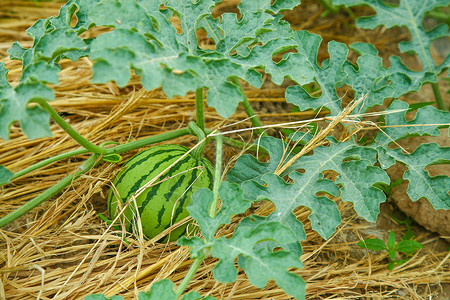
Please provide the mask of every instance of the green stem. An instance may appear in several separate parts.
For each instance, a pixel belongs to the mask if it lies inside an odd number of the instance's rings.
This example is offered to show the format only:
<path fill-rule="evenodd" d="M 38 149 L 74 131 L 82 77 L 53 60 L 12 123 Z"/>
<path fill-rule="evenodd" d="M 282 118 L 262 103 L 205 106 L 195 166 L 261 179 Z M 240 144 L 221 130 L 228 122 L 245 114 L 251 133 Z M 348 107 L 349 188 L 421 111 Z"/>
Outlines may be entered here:
<path fill-rule="evenodd" d="M 200 144 L 196 149 L 194 149 L 192 154 L 195 158 L 200 159 L 202 158 L 203 151 L 207 143 L 205 139 L 205 134 L 204 130 L 199 127 L 195 122 L 191 122 L 187 125 L 193 135 L 197 136 L 199 142 L 202 142 L 201 146 Z"/>
<path fill-rule="evenodd" d="M 327 0 L 319 0 L 319 3 L 323 6 L 329 11 L 333 13 L 335 13 L 339 11 L 339 7 L 336 6 L 332 4 Z"/>
<path fill-rule="evenodd" d="M 428 17 L 432 18 L 441 23 L 445 23 L 450 26 L 450 16 L 449 14 L 439 10 L 433 10 L 427 13 L 426 12 L 426 17 Z"/>
<path fill-rule="evenodd" d="M 29 167 L 24 169 L 17 172 L 12 176 L 11 181 L 35 170 L 41 168 L 50 164 L 57 161 L 77 155 L 88 153 L 88 150 L 84 149 L 79 149 L 75 150 L 60 154 L 44 160 L 37 163 Z"/>
<path fill-rule="evenodd" d="M 222 170 L 223 140 L 222 135 L 217 135 L 216 137 L 215 135 L 216 145 L 215 168 L 215 172 L 213 189 L 213 193 L 214 197 L 209 209 L 209 215 L 212 219 L 216 216 L 217 212 L 217 206 L 219 195 L 219 189 L 221 182 Z"/>
<path fill-rule="evenodd" d="M 268 151 L 265 148 L 261 147 L 256 146 L 258 145 L 253 145 L 249 146 L 248 144 L 241 141 L 226 137 L 223 137 L 223 139 L 224 143 L 228 145 L 236 148 L 245 149 L 251 152 L 265 155 L 269 155 Z"/>
<path fill-rule="evenodd" d="M 81 135 L 68 124 L 52 107 L 52 106 L 48 104 L 46 100 L 40 99 L 35 100 L 36 104 L 37 103 L 47 111 L 55 122 L 67 133 L 76 141 L 90 152 L 100 154 L 105 153 L 106 149 L 102 147 L 96 145 L 90 142 Z"/>
<path fill-rule="evenodd" d="M 29 201 L 24 205 L 18 209 L 11 213 L 0 219 L 0 228 L 6 225 L 15 220 L 32 209 L 36 207 L 50 198 L 71 184 L 72 181 L 90 170 L 97 163 L 98 155 L 94 154 L 80 166 L 78 168 L 74 173 L 66 177 L 55 185 L 51 187 L 41 194 Z"/>
<path fill-rule="evenodd" d="M 438 83 L 431 83 L 436 102 L 439 109 L 445 111 L 447 110 L 443 101 L 441 93 L 439 87 Z"/>
<path fill-rule="evenodd" d="M 188 271 L 188 272 L 181 283 L 178 287 L 176 291 L 176 298 L 174 299 L 179 299 L 185 290 L 197 271 L 199 267 L 204 259 L 204 255 L 203 257 L 196 258 Z"/>
<path fill-rule="evenodd" d="M 199 88 L 197 89 L 196 90 L 196 122 L 198 126 L 201 130 L 205 130 L 204 109 L 203 89 L 204 88 Z"/>
<path fill-rule="evenodd" d="M 158 135 L 152 136 L 135 141 L 129 142 L 128 143 L 111 148 L 106 149 L 105 155 L 108 155 L 122 153 L 152 144 L 168 140 L 173 139 L 186 135 L 191 134 L 191 129 L 187 128 L 177 130 L 173 131 L 164 133 Z"/>
<path fill-rule="evenodd" d="M 236 85 L 240 91 L 243 96 L 242 104 L 246 113 L 250 119 L 251 122 L 254 127 L 261 127 L 262 125 L 259 119 L 253 109 L 245 94 L 243 89 L 242 86 L 237 78 L 231 78 L 232 83 Z M 255 130 L 261 135 L 267 136 L 267 133 L 262 129 L 258 128 L 260 129 Z"/>
<path fill-rule="evenodd" d="M 178 130 L 157 135 L 146 138 L 140 140 L 117 146 L 113 148 L 108 148 L 103 156 L 112 155 L 129 151 L 138 148 L 151 144 L 160 142 L 186 135 L 192 132 L 187 128 L 184 129 Z M 29 167 L 19 171 L 15 173 L 10 180 L 11 181 L 27 174 L 35 170 L 46 166 L 52 163 L 60 160 L 89 152 L 87 149 L 78 149 L 63 153 L 55 156 L 44 160 L 37 163 Z M 102 144 L 103 146 L 111 142 L 107 142 Z"/>
<path fill-rule="evenodd" d="M 344 9 L 347 13 L 352 19 L 355 23 L 356 22 L 356 18 L 357 19 L 354 13 L 353 12 L 349 7 L 345 6 L 344 5 Z"/>

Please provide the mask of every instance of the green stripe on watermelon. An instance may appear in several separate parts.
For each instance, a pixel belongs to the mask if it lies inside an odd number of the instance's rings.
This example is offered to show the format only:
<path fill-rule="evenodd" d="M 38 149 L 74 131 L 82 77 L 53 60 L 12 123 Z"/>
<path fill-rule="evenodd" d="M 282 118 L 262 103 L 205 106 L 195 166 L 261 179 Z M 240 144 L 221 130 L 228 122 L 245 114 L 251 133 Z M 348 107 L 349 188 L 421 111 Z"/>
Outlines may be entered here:
<path fill-rule="evenodd" d="M 165 180 L 148 188 L 136 198 L 137 205 L 141 220 L 143 232 L 146 237 L 152 238 L 172 225 L 189 215 L 186 208 L 190 201 L 192 193 L 199 188 L 212 188 L 213 182 L 213 168 L 210 162 L 204 158 L 197 159 L 190 153 L 155 181 Z M 141 152 L 130 159 L 116 176 L 113 183 L 121 197 L 120 202 L 124 205 L 137 190 L 158 175 L 187 152 L 188 148 L 178 145 L 160 145 Z M 134 203 L 130 203 L 121 219 L 129 232 L 136 223 L 135 208 Z M 108 207 L 111 219 L 114 219 L 118 209 L 118 202 L 112 188 L 108 196 Z M 187 225 L 183 225 L 171 232 L 170 241 L 174 241 L 184 234 Z"/>

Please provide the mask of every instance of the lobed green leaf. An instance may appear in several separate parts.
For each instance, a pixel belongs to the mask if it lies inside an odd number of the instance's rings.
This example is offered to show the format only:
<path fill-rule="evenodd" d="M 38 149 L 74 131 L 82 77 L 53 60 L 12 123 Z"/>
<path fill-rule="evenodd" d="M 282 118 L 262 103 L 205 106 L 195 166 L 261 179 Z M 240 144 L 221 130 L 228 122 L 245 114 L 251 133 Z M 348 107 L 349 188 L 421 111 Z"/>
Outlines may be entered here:
<path fill-rule="evenodd" d="M 441 37 L 449 37 L 449 32 L 447 24 L 441 24 L 428 31 L 423 26 L 422 22 L 426 13 L 438 7 L 443 7 L 448 5 L 448 0 L 400 0 L 398 7 L 382 1 L 370 0 L 334 0 L 333 3 L 337 5 L 355 6 L 356 5 L 368 5 L 376 11 L 376 15 L 362 17 L 358 18 L 356 23 L 358 27 L 372 29 L 382 25 L 388 28 L 398 26 L 405 27 L 409 29 L 411 36 L 411 41 L 401 42 L 399 46 L 401 52 L 411 52 L 416 53 L 423 65 L 423 70 L 414 74 L 403 65 L 398 57 L 392 57 L 391 62 L 394 71 L 414 78 L 415 84 L 411 84 L 411 90 L 417 90 L 420 85 L 425 82 L 436 81 L 436 76 L 446 69 L 450 67 L 450 54 L 439 66 L 435 63 L 430 50 L 432 41 Z"/>
<path fill-rule="evenodd" d="M 14 173 L 12 172 L 2 165 L 0 165 L 0 186 L 6 184 L 10 183 L 11 178 L 13 177 Z"/>
<path fill-rule="evenodd" d="M 214 242 L 212 249 L 212 255 L 220 259 L 213 270 L 213 274 L 216 279 L 222 282 L 234 282 L 237 277 L 237 271 L 234 262 L 235 258 L 238 257 L 238 264 L 245 272 L 249 279 L 250 283 L 260 288 L 264 287 L 269 279 L 273 279 L 286 293 L 294 296 L 299 299 L 303 299 L 305 295 L 305 282 L 296 274 L 286 270 L 291 267 L 300 268 L 303 266 L 297 255 L 293 252 L 281 250 L 273 251 L 273 247 L 263 247 L 269 241 L 281 245 L 292 244 L 297 242 L 297 237 L 290 229 L 282 225 L 278 222 L 259 222 L 260 219 L 255 219 L 248 217 L 242 221 L 235 230 L 232 238 L 228 239 L 222 237 Z"/>

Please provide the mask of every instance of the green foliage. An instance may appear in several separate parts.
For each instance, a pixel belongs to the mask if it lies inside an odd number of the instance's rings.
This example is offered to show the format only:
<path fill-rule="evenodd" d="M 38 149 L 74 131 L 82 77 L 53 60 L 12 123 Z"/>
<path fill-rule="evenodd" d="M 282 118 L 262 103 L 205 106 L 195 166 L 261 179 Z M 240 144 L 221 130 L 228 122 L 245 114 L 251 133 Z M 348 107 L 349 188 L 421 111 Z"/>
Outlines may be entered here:
<path fill-rule="evenodd" d="M 151 289 L 149 293 L 141 292 L 138 295 L 138 300 L 159 300 L 163 299 L 168 300 L 179 300 L 174 291 L 174 285 L 171 281 L 167 279 L 163 279 L 153 284 Z M 184 294 L 181 300 L 214 300 L 215 298 L 210 296 L 202 297 L 199 293 L 195 292 L 190 292 L 185 294 Z M 87 296 L 83 300 L 123 300 L 123 297 L 117 296 L 112 296 L 111 298 L 107 298 L 104 294 L 95 294 Z"/>
<path fill-rule="evenodd" d="M 385 138 L 387 133 L 394 141 L 407 137 L 421 135 L 437 135 L 441 126 L 434 124 L 438 116 L 444 123 L 450 114 L 428 107 L 418 109 L 415 120 L 406 121 L 405 116 L 408 107 L 406 103 L 394 100 L 388 111 L 406 108 L 403 112 L 385 115 L 385 125 L 396 124 L 400 125 L 407 124 L 414 125 L 418 118 L 422 125 L 431 124 L 427 126 L 419 126 L 388 128 L 377 135 L 375 143 L 365 146 L 360 145 L 354 140 L 340 143 L 330 137 L 330 145 L 317 147 L 312 155 L 300 157 L 281 177 L 273 174 L 281 162 L 289 160 L 284 155 L 289 147 L 283 141 L 270 137 L 263 137 L 257 143 L 268 150 L 271 158 L 269 162 L 260 162 L 249 154 L 240 157 L 233 168 L 229 171 L 227 179 L 232 182 L 240 183 L 246 198 L 254 200 L 268 199 L 278 207 L 268 218 L 274 218 L 297 232 L 300 240 L 305 238 L 301 224 L 293 215 L 292 211 L 299 206 L 307 206 L 311 211 L 310 219 L 313 229 L 326 239 L 332 235 L 340 223 L 340 216 L 335 203 L 324 196 L 318 196 L 319 193 L 327 193 L 334 196 L 340 195 L 342 200 L 352 202 L 358 215 L 372 222 L 376 221 L 381 203 L 386 201 L 386 197 L 379 185 L 390 185 L 390 180 L 385 170 L 397 161 L 406 165 L 408 169 L 402 177 L 409 181 L 408 194 L 414 202 L 425 196 L 436 209 L 450 209 L 450 199 L 448 195 L 449 176 L 430 176 L 425 169 L 429 165 L 450 163 L 450 152 L 448 147 L 440 147 L 433 143 L 420 145 L 412 154 L 405 154 L 399 149 L 391 149 L 387 147 L 391 140 Z M 323 178 L 322 171 L 332 170 L 340 174 L 334 182 Z M 288 174 L 293 183 L 286 183 L 283 177 Z M 294 171 L 300 169 L 305 172 L 301 173 Z"/>
<path fill-rule="evenodd" d="M 258 287 L 263 288 L 269 279 L 274 279 L 276 283 L 288 293 L 300 299 L 304 298 L 305 288 L 305 282 L 297 275 L 286 270 L 290 267 L 301 268 L 302 264 L 297 253 L 289 251 L 289 246 L 298 242 L 298 235 L 289 228 L 276 220 L 254 216 L 243 219 L 234 232 L 233 237 L 227 239 L 223 236 L 215 240 L 214 235 L 220 225 L 229 223 L 230 217 L 236 214 L 244 213 L 252 202 L 245 199 L 239 185 L 227 182 L 223 182 L 220 187 L 219 194 L 223 207 L 213 219 L 209 214 L 209 206 L 214 200 L 213 193 L 207 189 L 198 190 L 192 197 L 192 201 L 188 208 L 191 216 L 197 220 L 204 235 L 204 239 L 194 237 L 189 239 L 182 237 L 178 244 L 192 247 L 192 257 L 197 258 L 210 252 L 212 256 L 220 259 L 213 271 L 214 278 L 221 282 L 230 283 L 236 280 L 238 271 L 236 270 L 234 262 L 237 256 L 239 266 L 245 271 L 251 283 Z M 273 251 L 277 246 L 286 250 Z"/>
<path fill-rule="evenodd" d="M 438 75 L 450 67 L 450 55 L 448 55 L 442 63 L 437 66 L 432 56 L 430 48 L 432 41 L 442 37 L 449 37 L 449 27 L 445 24 L 441 24 L 428 31 L 424 28 L 422 23 L 425 15 L 429 12 L 436 8 L 448 6 L 448 0 L 400 0 L 397 7 L 382 1 L 370 0 L 333 0 L 333 4 L 346 6 L 367 5 L 374 9 L 377 13 L 373 16 L 361 17 L 357 19 L 356 25 L 362 28 L 369 29 L 373 29 L 382 25 L 388 28 L 399 26 L 407 28 L 411 35 L 411 40 L 399 43 L 399 48 L 401 52 L 410 53 L 415 53 L 422 63 L 423 67 L 422 71 L 418 72 L 410 71 L 401 61 L 399 57 L 391 56 L 390 61 L 392 75 L 397 71 L 397 76 L 408 76 L 411 80 L 406 79 L 405 83 L 409 85 L 409 90 L 414 91 L 418 90 L 421 84 L 428 82 L 436 82 Z"/>
<path fill-rule="evenodd" d="M 8 70 L 5 68 L 3 63 L 0 63 L 0 101 L 1 106 L 0 115 L 0 138 L 5 139 L 9 139 L 9 128 L 14 121 L 19 121 L 22 129 L 29 139 L 45 136 L 50 136 L 51 132 L 49 126 L 49 121 L 50 117 L 48 112 L 38 106 L 31 107 L 27 107 L 27 104 L 34 99 L 41 99 L 54 100 L 54 95 L 53 90 L 47 87 L 43 84 L 39 82 L 24 82 L 13 88 L 9 83 L 7 77 Z M 1 101 L 3 99 L 9 99 L 6 101 Z"/>
<path fill-rule="evenodd" d="M 381 240 L 376 238 L 370 239 L 366 239 L 358 242 L 358 246 L 362 248 L 366 248 L 370 250 L 378 251 L 387 250 L 388 252 L 390 262 L 387 267 L 387 269 L 392 270 L 396 265 L 400 265 L 404 263 L 409 260 L 413 253 L 422 248 L 423 246 L 422 244 L 416 241 L 409 239 L 403 239 L 396 243 L 396 239 L 394 231 L 390 231 L 387 243 L 386 244 Z M 407 255 L 407 258 L 401 259 L 396 259 L 397 252 Z"/>
<path fill-rule="evenodd" d="M 0 166 L 0 186 L 2 185 L 10 182 L 10 180 L 14 174 L 14 173 L 9 170 L 3 166 Z"/>

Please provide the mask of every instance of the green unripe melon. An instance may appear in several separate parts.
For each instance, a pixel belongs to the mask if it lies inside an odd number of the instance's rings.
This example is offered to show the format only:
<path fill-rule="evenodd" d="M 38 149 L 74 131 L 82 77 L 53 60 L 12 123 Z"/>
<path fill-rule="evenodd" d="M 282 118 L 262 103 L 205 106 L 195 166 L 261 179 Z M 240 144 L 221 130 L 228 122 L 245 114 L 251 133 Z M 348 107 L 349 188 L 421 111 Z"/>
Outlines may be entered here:
<path fill-rule="evenodd" d="M 201 188 L 212 188 L 213 182 L 213 168 L 210 162 L 205 158 L 196 158 L 190 153 L 171 168 L 142 193 L 136 199 L 138 211 L 133 203 L 130 203 L 119 219 L 125 223 L 127 230 L 131 231 L 138 219 L 136 213 L 140 215 L 143 232 L 146 237 L 151 239 L 166 229 L 189 215 L 186 207 L 190 202 L 192 193 Z M 187 152 L 188 148 L 178 145 L 158 145 L 141 152 L 134 156 L 125 164 L 123 169 L 117 174 L 113 182 L 116 192 L 111 187 L 108 197 L 108 207 L 110 218 L 114 219 L 119 211 L 119 200 L 122 208 L 136 191 L 150 181 Z M 187 224 L 172 231 L 170 235 L 170 241 L 175 241 L 185 233 Z M 170 178 L 162 182 L 158 182 L 165 178 Z M 116 197 L 117 192 L 120 196 Z"/>

